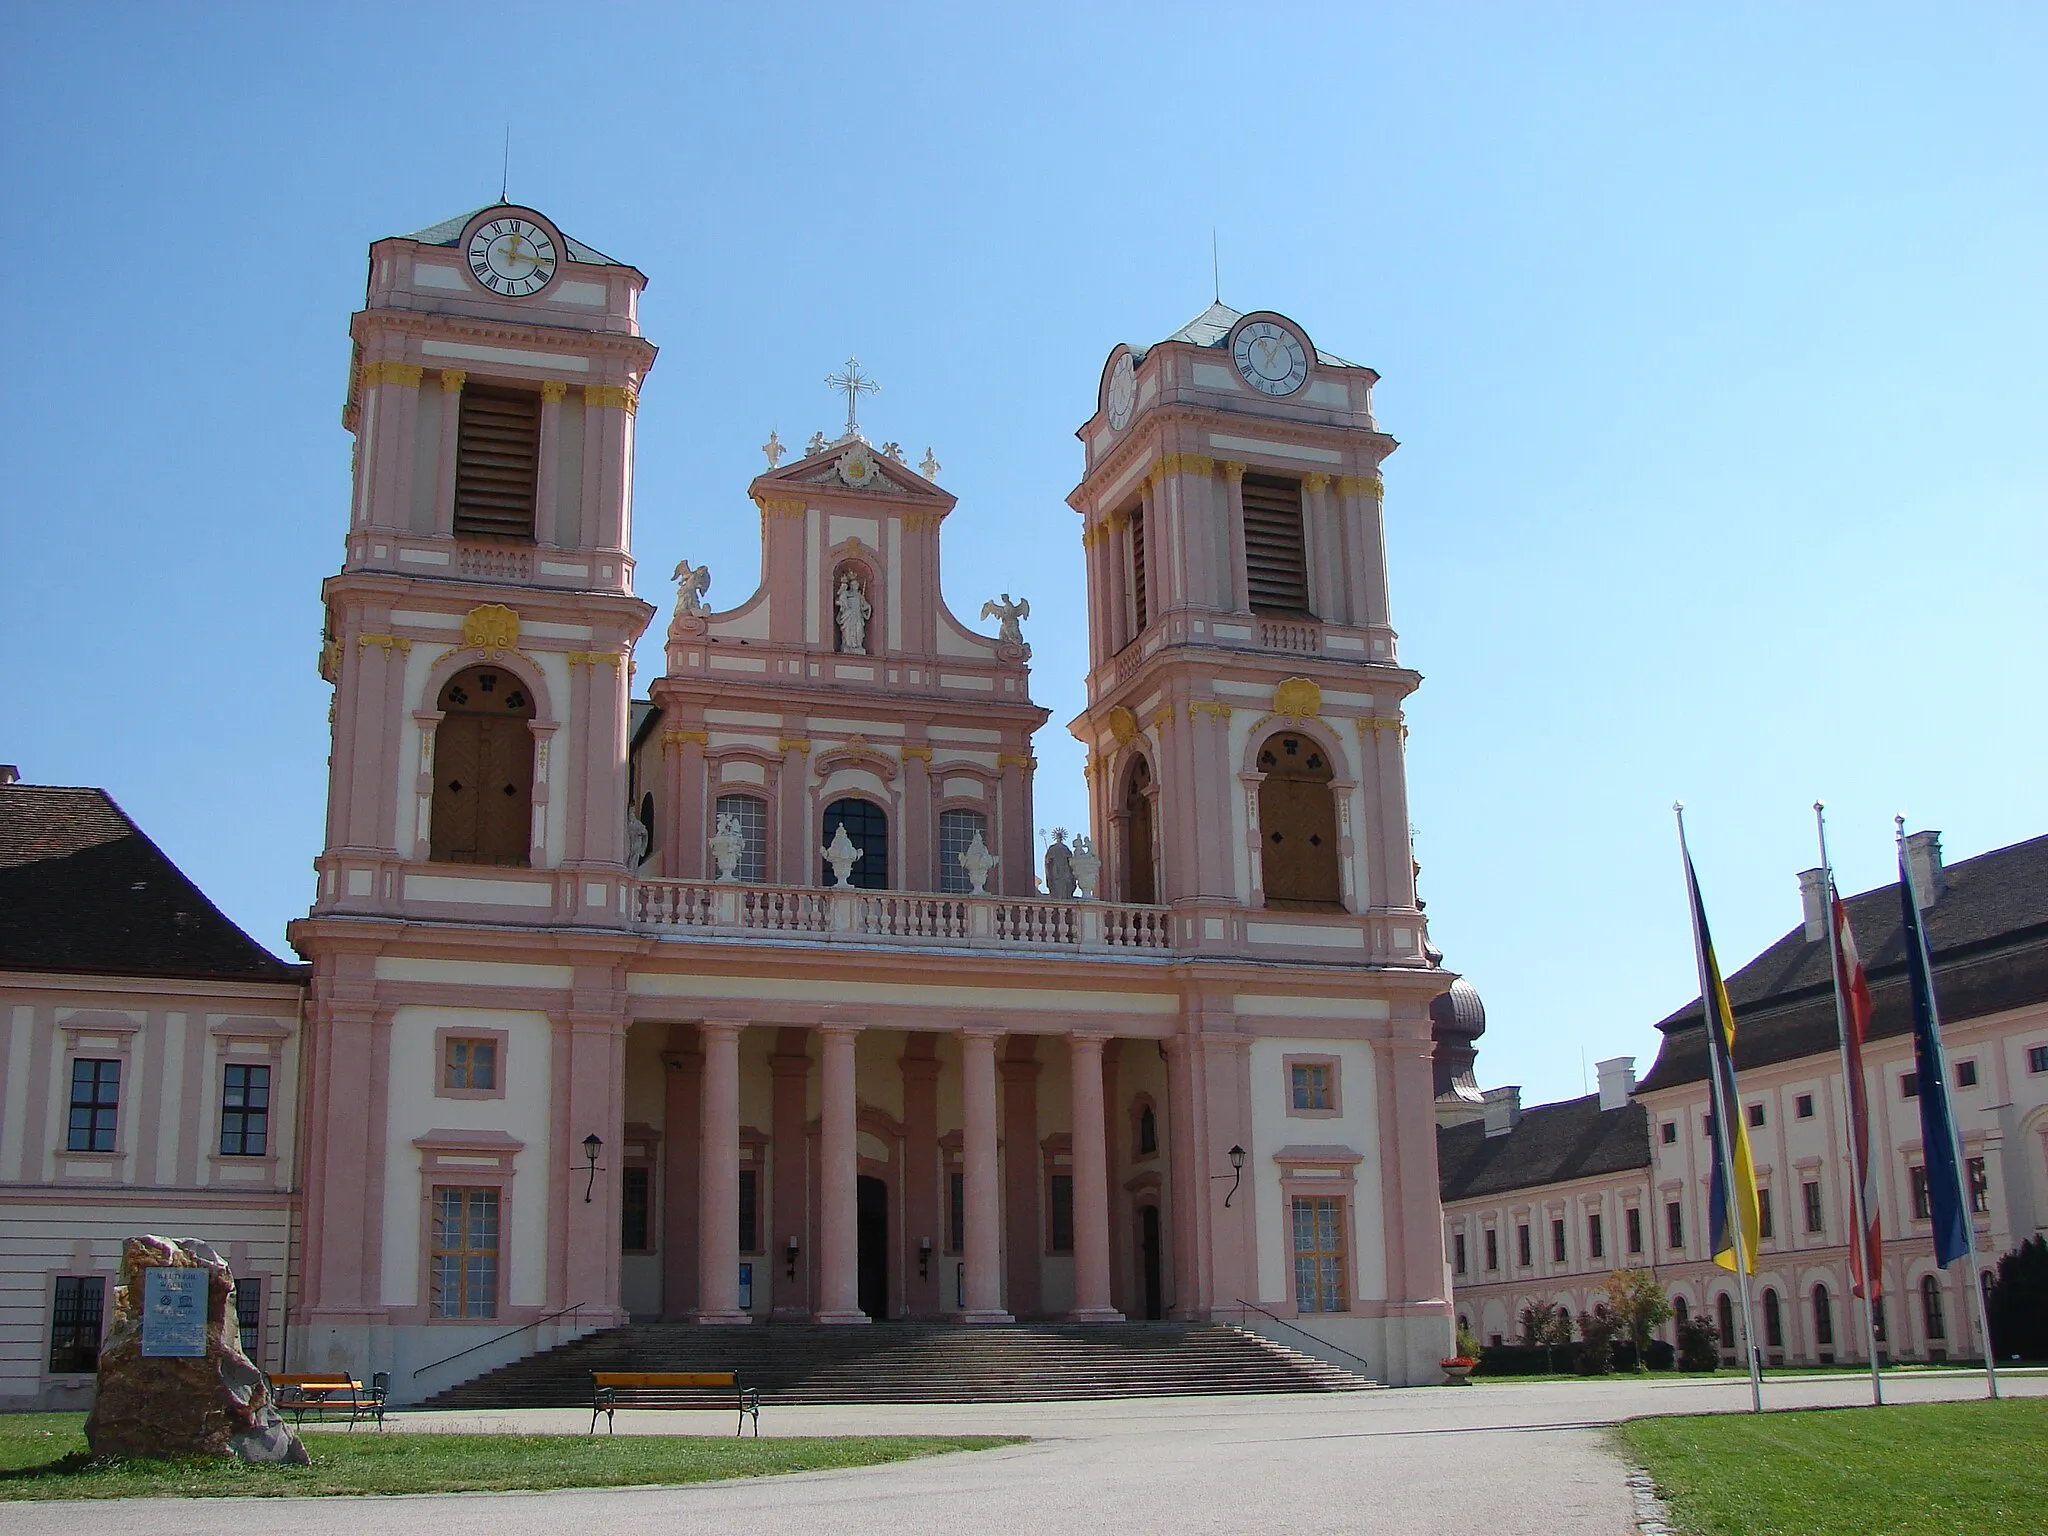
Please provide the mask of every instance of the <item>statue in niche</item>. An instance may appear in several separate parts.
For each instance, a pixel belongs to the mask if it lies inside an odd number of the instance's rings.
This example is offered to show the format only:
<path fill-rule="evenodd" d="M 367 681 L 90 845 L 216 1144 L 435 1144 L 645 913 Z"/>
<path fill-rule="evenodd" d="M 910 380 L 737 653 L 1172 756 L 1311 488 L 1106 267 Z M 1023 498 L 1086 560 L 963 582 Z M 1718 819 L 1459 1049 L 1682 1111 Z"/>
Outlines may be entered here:
<path fill-rule="evenodd" d="M 868 622 L 874 610 L 866 596 L 859 577 L 850 569 L 842 574 L 836 590 L 834 602 L 840 650 L 845 654 L 867 655 L 866 638 Z"/>
<path fill-rule="evenodd" d="M 708 566 L 695 566 L 685 559 L 678 563 L 672 577 L 678 584 L 676 612 L 680 615 L 699 616 L 709 611 L 703 600 L 711 586 L 711 572 Z"/>
<path fill-rule="evenodd" d="M 843 821 L 837 825 L 832 841 L 821 849 L 821 854 L 834 875 L 833 889 L 851 889 L 850 874 L 855 863 L 862 859 L 864 853 L 852 844 Z"/>
<path fill-rule="evenodd" d="M 991 854 L 984 841 L 981 831 L 977 828 L 969 847 L 958 855 L 958 862 L 970 880 L 970 895 L 986 895 L 986 881 L 990 873 L 1001 861 Z"/>
<path fill-rule="evenodd" d="M 650 834 L 647 825 L 635 811 L 629 807 L 626 816 L 626 861 L 629 869 L 637 869 L 648 857 L 650 846 Z"/>
<path fill-rule="evenodd" d="M 1056 899 L 1071 899 L 1076 895 L 1077 885 L 1072 851 L 1066 843 L 1066 829 L 1054 828 L 1053 839 L 1044 856 L 1045 882 L 1048 895 Z"/>
<path fill-rule="evenodd" d="M 1076 837 L 1073 844 L 1071 866 L 1081 900 L 1095 900 L 1103 860 L 1094 852 L 1091 838 L 1084 834 Z"/>
<path fill-rule="evenodd" d="M 737 869 L 745 850 L 745 839 L 738 815 L 728 812 L 715 815 L 715 834 L 708 842 L 714 860 L 716 880 L 729 883 L 737 881 Z"/>
<path fill-rule="evenodd" d="M 980 614 L 983 619 L 994 617 L 999 620 L 998 644 L 1020 645 L 1024 644 L 1021 632 L 1021 620 L 1030 617 L 1029 599 L 1013 603 L 1008 593 L 1003 593 L 1000 602 L 986 601 Z"/>

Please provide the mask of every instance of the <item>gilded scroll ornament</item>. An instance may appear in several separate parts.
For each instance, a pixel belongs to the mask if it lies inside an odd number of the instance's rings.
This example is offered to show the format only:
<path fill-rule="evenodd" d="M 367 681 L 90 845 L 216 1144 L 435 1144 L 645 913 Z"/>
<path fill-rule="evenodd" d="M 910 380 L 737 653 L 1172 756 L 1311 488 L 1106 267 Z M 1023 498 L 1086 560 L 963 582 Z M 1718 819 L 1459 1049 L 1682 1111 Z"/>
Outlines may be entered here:
<path fill-rule="evenodd" d="M 515 651 L 520 631 L 519 618 L 515 611 L 503 604 L 485 604 L 472 609 L 465 617 L 463 625 L 463 648 L 479 650 L 488 656 Z"/>
<path fill-rule="evenodd" d="M 1108 712 L 1107 723 L 1112 736 L 1119 747 L 1127 746 L 1139 733 L 1138 723 L 1132 712 L 1126 707 L 1120 705 L 1114 707 Z"/>
<path fill-rule="evenodd" d="M 1308 678 L 1295 677 L 1284 680 L 1276 687 L 1273 700 L 1273 714 L 1296 719 L 1312 719 L 1320 716 L 1321 690 L 1318 684 Z"/>

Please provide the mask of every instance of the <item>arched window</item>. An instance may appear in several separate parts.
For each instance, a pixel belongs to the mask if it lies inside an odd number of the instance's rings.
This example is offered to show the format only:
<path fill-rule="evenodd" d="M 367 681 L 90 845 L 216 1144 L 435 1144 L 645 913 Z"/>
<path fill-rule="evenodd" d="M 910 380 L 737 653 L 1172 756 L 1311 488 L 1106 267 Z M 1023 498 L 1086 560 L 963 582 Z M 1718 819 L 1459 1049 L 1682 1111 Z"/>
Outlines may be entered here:
<path fill-rule="evenodd" d="M 1723 1352 L 1733 1353 L 1738 1347 L 1732 1302 L 1728 1293 L 1724 1292 L 1718 1296 L 1717 1309 L 1719 1344 Z"/>
<path fill-rule="evenodd" d="M 1256 760 L 1263 777 L 1259 787 L 1263 882 L 1267 907 L 1285 910 L 1341 910 L 1341 886 L 1335 797 L 1330 787 L 1334 772 L 1322 747 L 1308 735 L 1281 732 L 1266 740 Z"/>
<path fill-rule="evenodd" d="M 742 881 L 759 882 L 766 880 L 767 859 L 766 854 L 767 805 L 762 797 L 746 794 L 728 794 L 719 796 L 715 804 L 715 818 L 735 817 L 743 843 L 742 851 L 734 871 L 736 878 Z"/>
<path fill-rule="evenodd" d="M 1689 1305 L 1684 1295 L 1672 1296 L 1673 1317 L 1676 1325 L 1681 1327 L 1689 1320 Z"/>
<path fill-rule="evenodd" d="M 1820 1346 L 1831 1347 L 1834 1341 L 1831 1300 L 1827 1285 L 1818 1283 L 1813 1287 L 1812 1300 L 1816 1343 Z"/>
<path fill-rule="evenodd" d="M 1137 1143 L 1137 1150 L 1140 1157 L 1155 1155 L 1158 1149 L 1156 1112 L 1150 1103 L 1142 1107 L 1139 1117 Z"/>
<path fill-rule="evenodd" d="M 1763 1291 L 1762 1300 L 1765 1340 L 1767 1347 L 1777 1349 L 1784 1348 L 1783 1329 L 1779 1296 L 1774 1289 L 1767 1288 Z"/>
<path fill-rule="evenodd" d="M 849 840 L 862 855 L 848 874 L 849 883 L 856 888 L 876 890 L 889 889 L 887 816 L 881 807 L 863 799 L 846 798 L 831 802 L 823 816 L 821 846 L 830 846 L 840 826 L 844 826 Z M 829 866 L 821 862 L 821 883 L 829 886 L 836 883 Z"/>
<path fill-rule="evenodd" d="M 1123 808 L 1123 855 L 1122 859 L 1123 899 L 1129 902 L 1150 904 L 1157 901 L 1151 789 L 1152 780 L 1149 765 L 1142 756 L 1134 762 L 1127 779 Z"/>
<path fill-rule="evenodd" d="M 1931 1341 L 1945 1339 L 1945 1323 L 1942 1288 L 1939 1280 L 1933 1273 L 1923 1277 L 1920 1287 L 1926 1338 Z"/>
<path fill-rule="evenodd" d="M 483 666 L 462 670 L 443 687 L 436 703 L 443 716 L 435 733 L 433 797 L 430 824 L 430 857 L 435 861 L 523 866 L 529 863 L 534 751 L 530 722 L 536 714 L 530 696 L 517 676 L 498 668 Z"/>
<path fill-rule="evenodd" d="M 972 888 L 972 881 L 960 862 L 960 855 L 967 851 L 978 832 L 987 844 L 988 824 L 985 814 L 969 809 L 950 809 L 941 812 L 939 820 L 939 890 L 943 893 L 968 893 Z"/>

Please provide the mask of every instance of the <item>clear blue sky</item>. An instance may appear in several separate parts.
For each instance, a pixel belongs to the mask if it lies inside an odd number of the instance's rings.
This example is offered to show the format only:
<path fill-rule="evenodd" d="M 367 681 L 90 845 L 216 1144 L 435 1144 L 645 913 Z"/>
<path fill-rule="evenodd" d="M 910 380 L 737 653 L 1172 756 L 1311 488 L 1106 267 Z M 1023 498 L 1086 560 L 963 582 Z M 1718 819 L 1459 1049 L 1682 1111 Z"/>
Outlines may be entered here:
<path fill-rule="evenodd" d="M 8 7 L 0 53 L 6 276 L 0 287 L 0 756 L 36 782 L 104 785 L 227 911 L 273 948 L 309 899 L 322 822 L 328 691 L 315 675 L 320 580 L 341 558 L 350 444 L 338 421 L 367 245 L 492 200 L 509 121 L 513 195 L 651 276 L 642 319 L 662 351 L 638 417 L 641 591 L 666 609 L 676 558 L 710 562 L 722 606 L 752 590 L 758 520 L 743 495 L 769 428 L 796 443 L 835 418 L 821 377 L 853 352 L 883 382 L 871 433 L 936 451 L 961 506 L 947 526 L 946 592 L 963 616 L 1000 589 L 1031 598 L 1036 694 L 1055 714 L 1040 743 L 1039 822 L 1080 821 L 1081 553 L 1067 494 L 1101 363 L 1114 342 L 1158 340 L 1208 303 L 1213 227 L 1226 302 L 1289 313 L 1323 346 L 1381 371 L 1395 624 L 1425 683 L 1410 712 L 1412 809 L 1434 937 L 1490 1005 L 1479 1075 L 1547 1098 L 1579 1091 L 1581 1055 L 1655 1054 L 1654 1021 L 1695 991 L 1668 807 L 1683 795 L 1722 952 L 1733 967 L 1798 920 L 1794 871 L 1815 862 L 1809 804 L 1827 797 L 1846 886 L 1888 879 L 1892 812 L 1942 830 L 1955 857 L 2048 831 L 2042 582 L 2048 569 L 2047 12 L 2035 5 L 1076 8 L 494 6 Z"/>

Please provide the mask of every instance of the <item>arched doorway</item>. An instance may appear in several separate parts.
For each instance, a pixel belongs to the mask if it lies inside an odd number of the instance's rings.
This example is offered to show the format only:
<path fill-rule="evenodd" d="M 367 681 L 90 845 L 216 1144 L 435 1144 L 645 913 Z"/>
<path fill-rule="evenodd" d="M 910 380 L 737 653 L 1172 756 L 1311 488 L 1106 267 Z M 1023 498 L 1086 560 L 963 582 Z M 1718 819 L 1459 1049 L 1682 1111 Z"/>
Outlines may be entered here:
<path fill-rule="evenodd" d="M 1160 1211 L 1158 1205 L 1149 1203 L 1138 1207 L 1139 1229 L 1139 1254 L 1143 1293 L 1143 1315 L 1146 1320 L 1158 1320 L 1164 1317 Z"/>
<path fill-rule="evenodd" d="M 863 1175 L 857 1180 L 857 1275 L 858 1307 L 871 1319 L 880 1321 L 889 1318 L 888 1211 L 888 1186 L 882 1178 Z"/>
<path fill-rule="evenodd" d="M 1141 756 L 1136 758 L 1128 774 L 1123 804 L 1123 840 L 1122 859 L 1123 899 L 1129 902 L 1151 904 L 1157 902 L 1152 796 L 1152 777 L 1147 761 Z"/>
<path fill-rule="evenodd" d="M 530 696 L 518 677 L 500 668 L 479 665 L 460 672 L 442 688 L 436 706 L 443 716 L 435 732 L 434 785 L 430 825 L 430 858 L 436 861 L 524 866 L 529 863 L 534 747 L 530 722 L 536 713 Z"/>
<path fill-rule="evenodd" d="M 1262 778 L 1259 789 L 1263 884 L 1267 907 L 1285 910 L 1342 910 L 1342 899 L 1335 797 L 1331 787 L 1334 771 L 1321 744 L 1301 732 L 1278 732 L 1264 743 L 1255 759 Z"/>

